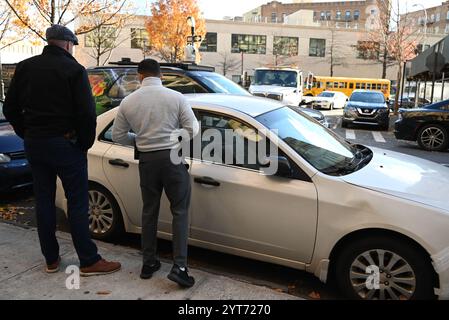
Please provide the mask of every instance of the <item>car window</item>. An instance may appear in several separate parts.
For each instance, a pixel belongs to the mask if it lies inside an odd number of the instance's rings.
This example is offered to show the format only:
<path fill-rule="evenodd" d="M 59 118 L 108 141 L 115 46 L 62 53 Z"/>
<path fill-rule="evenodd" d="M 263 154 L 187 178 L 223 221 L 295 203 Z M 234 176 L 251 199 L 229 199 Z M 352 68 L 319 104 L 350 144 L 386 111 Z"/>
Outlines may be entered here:
<path fill-rule="evenodd" d="M 220 93 L 238 95 L 250 96 L 251 94 L 240 86 L 234 82 L 223 76 L 219 74 L 211 72 L 191 72 L 192 77 L 196 80 L 210 89 L 214 93 Z"/>
<path fill-rule="evenodd" d="M 126 97 L 135 91 L 140 88 L 141 84 L 137 73 L 133 72 L 127 72 L 120 77 L 111 88 L 109 92 L 109 97 L 118 99 L 122 99 Z"/>
<path fill-rule="evenodd" d="M 173 74 L 163 74 L 162 81 L 164 86 L 168 88 L 184 94 L 207 93 L 207 91 L 195 81 L 187 77 L 179 75 Z"/>
<path fill-rule="evenodd" d="M 220 164 L 226 164 L 253 170 L 260 170 L 261 166 L 257 158 L 258 143 L 262 138 L 255 128 L 237 119 L 222 115 L 206 112 L 199 112 L 199 119 L 201 126 L 201 160 L 208 161 Z M 215 144 L 215 138 L 220 139 Z M 199 155 L 193 154 L 194 159 Z M 269 147 L 265 148 L 269 151 Z M 225 138 L 228 134 L 228 139 Z"/>
<path fill-rule="evenodd" d="M 101 114 L 110 109 L 110 99 L 107 94 L 112 85 L 116 81 L 119 76 L 114 72 L 110 70 L 88 70 L 88 77 L 92 91 L 93 96 L 96 104 L 96 111 L 97 115 Z"/>
<path fill-rule="evenodd" d="M 385 102 L 385 98 L 382 93 L 374 92 L 354 92 L 351 96 L 350 101 L 354 102 L 375 103 L 383 103 Z"/>

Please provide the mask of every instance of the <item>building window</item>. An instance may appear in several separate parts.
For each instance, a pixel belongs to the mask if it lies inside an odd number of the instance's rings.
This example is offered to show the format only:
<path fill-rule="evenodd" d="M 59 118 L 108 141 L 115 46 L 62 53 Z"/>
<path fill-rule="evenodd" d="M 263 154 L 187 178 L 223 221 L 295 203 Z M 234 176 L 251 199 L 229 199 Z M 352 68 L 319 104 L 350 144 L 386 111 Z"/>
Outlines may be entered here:
<path fill-rule="evenodd" d="M 448 11 L 446 16 L 446 20 L 449 20 L 449 11 Z"/>
<path fill-rule="evenodd" d="M 208 31 L 205 38 L 201 44 L 200 49 L 201 52 L 217 52 L 217 33 L 209 33 Z"/>
<path fill-rule="evenodd" d="M 360 19 L 360 12 L 359 10 L 355 10 L 354 13 L 354 20 L 357 21 Z"/>
<path fill-rule="evenodd" d="M 274 37 L 273 48 L 273 54 L 275 55 L 288 56 L 298 56 L 299 38 L 295 37 L 284 37 L 276 36 Z"/>
<path fill-rule="evenodd" d="M 111 48 L 114 44 L 117 37 L 115 28 L 111 27 L 102 26 L 98 31 L 98 29 L 90 32 L 86 34 L 85 39 L 85 47 L 94 47 Z"/>
<path fill-rule="evenodd" d="M 242 52 L 250 54 L 266 54 L 266 36 L 258 35 L 250 35 L 232 34 L 232 53 L 240 53 Z"/>
<path fill-rule="evenodd" d="M 445 33 L 449 33 L 449 24 L 446 24 L 445 31 Z"/>
<path fill-rule="evenodd" d="M 342 13 L 339 9 L 336 14 L 336 20 L 341 20 L 342 14 Z"/>
<path fill-rule="evenodd" d="M 309 56 L 312 57 L 325 57 L 326 45 L 326 40 L 324 39 L 312 39 L 314 38 L 310 39 L 309 50 Z"/>
<path fill-rule="evenodd" d="M 277 16 L 276 12 L 273 12 L 271 15 L 271 22 L 276 23 L 277 21 Z"/>
<path fill-rule="evenodd" d="M 348 9 L 345 13 L 345 20 L 347 21 L 351 20 L 351 11 L 349 10 Z"/>
<path fill-rule="evenodd" d="M 374 60 L 379 59 L 380 51 L 380 45 L 378 42 L 370 41 L 358 41 L 357 48 L 358 55 L 356 56 L 360 59 L 369 60 Z"/>
<path fill-rule="evenodd" d="M 139 28 L 139 29 L 135 28 L 131 28 L 131 48 L 134 49 L 144 49 L 148 47 L 149 45 L 149 35 L 147 30 Z"/>
<path fill-rule="evenodd" d="M 332 12 L 328 11 L 326 13 L 326 20 L 330 21 L 331 19 L 331 13 Z"/>
<path fill-rule="evenodd" d="M 436 22 L 440 22 L 441 18 L 441 14 L 439 13 L 437 13 L 436 16 Z"/>
<path fill-rule="evenodd" d="M 324 21 L 326 16 L 325 17 L 325 13 L 323 10 L 320 14 L 320 18 L 323 22 Z M 448 18 L 449 16 L 449 11 L 448 13 Z"/>

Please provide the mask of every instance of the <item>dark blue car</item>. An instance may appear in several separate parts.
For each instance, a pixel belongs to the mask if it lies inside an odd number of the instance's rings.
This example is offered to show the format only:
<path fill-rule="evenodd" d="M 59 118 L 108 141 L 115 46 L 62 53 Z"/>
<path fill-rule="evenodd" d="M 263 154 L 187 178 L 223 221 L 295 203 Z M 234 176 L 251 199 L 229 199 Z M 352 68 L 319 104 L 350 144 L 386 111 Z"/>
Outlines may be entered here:
<path fill-rule="evenodd" d="M 395 137 L 400 140 L 417 141 L 420 147 L 429 151 L 443 151 L 448 149 L 449 145 L 449 100 L 445 100 L 437 103 L 431 104 L 415 109 L 399 109 L 399 118 L 395 125 Z"/>
<path fill-rule="evenodd" d="M 22 187 L 32 185 L 32 178 L 31 169 L 26 158 L 24 150 L 23 140 L 16 135 L 11 125 L 6 120 L 2 111 L 4 102 L 0 101 L 0 192 L 10 191 Z"/>

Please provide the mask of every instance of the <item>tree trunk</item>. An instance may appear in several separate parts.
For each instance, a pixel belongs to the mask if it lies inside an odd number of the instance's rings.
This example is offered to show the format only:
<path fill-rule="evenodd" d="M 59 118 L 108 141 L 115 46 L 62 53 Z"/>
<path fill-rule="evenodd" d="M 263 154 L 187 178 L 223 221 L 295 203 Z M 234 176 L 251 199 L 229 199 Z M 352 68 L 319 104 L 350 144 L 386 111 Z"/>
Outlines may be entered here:
<path fill-rule="evenodd" d="M 387 69 L 388 55 L 388 51 L 386 46 L 385 46 L 383 54 L 382 69 L 382 79 L 386 79 L 387 77 Z"/>
<path fill-rule="evenodd" d="M 51 7 L 50 20 L 52 24 L 55 24 L 56 23 L 55 19 L 56 21 L 56 8 L 55 1 L 57 0 L 51 0 Z"/>
<path fill-rule="evenodd" d="M 394 110 L 394 114 L 397 115 L 399 110 L 399 96 L 401 92 L 402 88 L 402 63 L 400 62 L 399 61 L 398 66 L 399 68 L 397 78 L 397 88 L 395 97 Z"/>

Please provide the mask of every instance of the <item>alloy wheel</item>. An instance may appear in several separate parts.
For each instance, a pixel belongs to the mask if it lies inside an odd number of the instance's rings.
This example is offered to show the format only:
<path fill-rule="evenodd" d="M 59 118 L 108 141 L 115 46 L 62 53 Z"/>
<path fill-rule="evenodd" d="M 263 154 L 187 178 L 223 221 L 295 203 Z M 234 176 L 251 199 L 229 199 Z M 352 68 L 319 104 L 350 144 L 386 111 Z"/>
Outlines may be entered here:
<path fill-rule="evenodd" d="M 94 190 L 89 190 L 89 223 L 91 232 L 98 234 L 104 234 L 108 232 L 111 228 L 113 223 L 113 209 L 111 204 L 107 197 L 102 193 L 98 191 Z"/>

